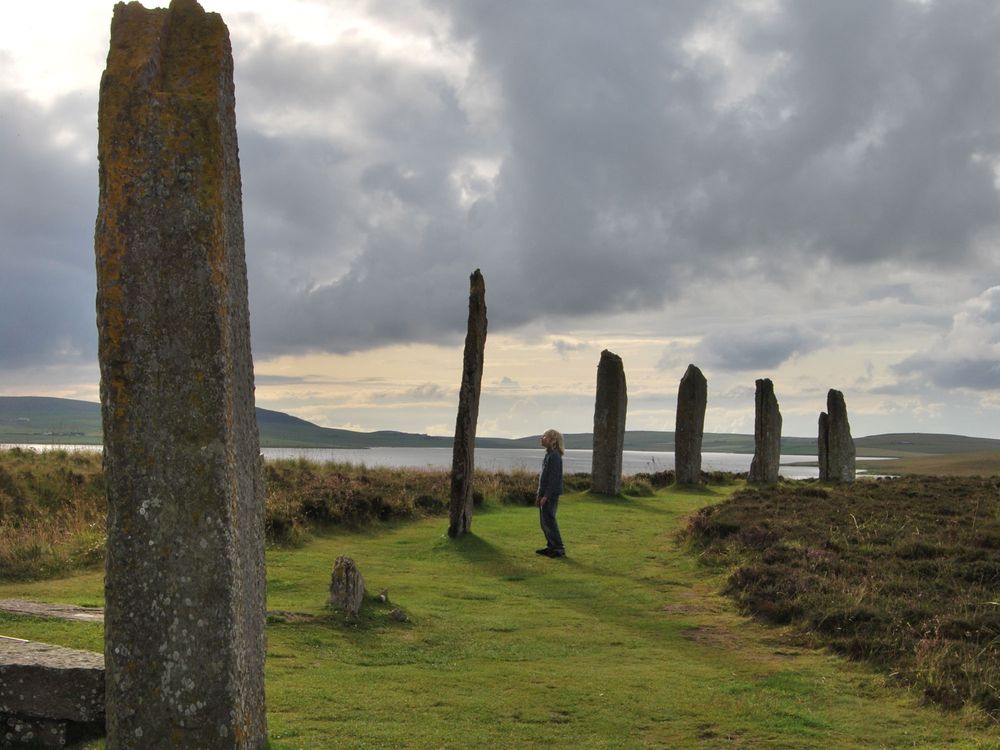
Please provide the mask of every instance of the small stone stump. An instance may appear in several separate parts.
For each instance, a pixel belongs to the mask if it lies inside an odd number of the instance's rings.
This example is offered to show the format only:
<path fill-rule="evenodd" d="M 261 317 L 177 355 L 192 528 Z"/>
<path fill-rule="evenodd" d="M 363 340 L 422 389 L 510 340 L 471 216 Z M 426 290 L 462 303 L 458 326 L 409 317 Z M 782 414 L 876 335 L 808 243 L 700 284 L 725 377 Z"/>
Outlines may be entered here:
<path fill-rule="evenodd" d="M 852 483 L 856 477 L 856 449 L 851 435 L 845 400 L 842 392 L 830 388 L 827 399 L 827 412 L 821 414 L 819 420 L 819 479 L 839 483 Z"/>
<path fill-rule="evenodd" d="M 45 644 L 0 637 L 0 747 L 28 747 L 61 748 L 71 741 L 101 735 L 104 730 L 105 675 L 103 655 L 96 653 L 76 650 Z"/>
<path fill-rule="evenodd" d="M 329 594 L 329 605 L 352 620 L 359 616 L 365 593 L 365 587 L 363 579 L 359 570 L 352 558 L 340 555 L 336 560 L 332 570 Z"/>
<path fill-rule="evenodd" d="M 777 484 L 779 475 L 782 419 L 778 403 L 774 393 L 773 382 L 769 379 L 758 379 L 756 383 L 755 402 L 755 450 L 747 482 L 754 484 Z"/>
<path fill-rule="evenodd" d="M 618 496 L 621 488 L 623 451 L 627 406 L 627 388 L 622 358 L 607 350 L 601 352 L 597 376 L 593 438 L 592 465 L 592 492 Z"/>
<path fill-rule="evenodd" d="M 459 401 L 453 450 L 448 533 L 452 538 L 462 535 L 471 531 L 473 507 L 473 484 L 475 467 L 474 456 L 487 327 L 485 296 L 485 282 L 480 270 L 476 269 L 470 277 L 470 288 L 468 322 L 463 359 L 463 372 L 459 395 Z"/>
<path fill-rule="evenodd" d="M 698 367 L 691 363 L 680 382 L 678 392 L 675 428 L 675 474 L 677 484 L 696 484 L 700 482 L 701 476 L 702 446 L 704 430 L 704 421 L 707 404 L 707 381 Z"/>

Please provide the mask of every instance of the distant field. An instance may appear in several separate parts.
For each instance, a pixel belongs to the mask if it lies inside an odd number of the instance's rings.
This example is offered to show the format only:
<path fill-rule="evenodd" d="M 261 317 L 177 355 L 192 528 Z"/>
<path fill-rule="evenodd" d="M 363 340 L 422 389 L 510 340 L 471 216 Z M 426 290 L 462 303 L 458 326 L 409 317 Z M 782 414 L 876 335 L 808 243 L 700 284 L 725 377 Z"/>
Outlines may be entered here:
<path fill-rule="evenodd" d="M 102 442 L 100 408 L 96 403 L 74 400 L 37 397 L 0 397 L 0 443 L 73 444 L 98 444 Z M 256 412 L 262 447 L 340 448 L 353 449 L 379 447 L 451 447 L 453 438 L 395 431 L 360 432 L 322 427 L 285 413 L 259 408 Z M 967 453 L 1000 453 L 1000 440 L 956 435 L 917 433 L 895 433 L 855 438 L 858 455 L 874 457 L 907 457 Z M 655 451 L 674 451 L 674 435 L 673 431 L 648 431 L 635 430 L 625 432 L 624 450 Z M 755 449 L 753 435 L 722 433 L 705 433 L 703 441 L 703 452 L 752 454 Z M 786 455 L 815 457 L 817 449 L 815 437 L 784 436 L 780 451 Z M 512 439 L 481 436 L 475 441 L 479 448 L 537 448 L 538 435 Z M 593 436 L 589 433 L 566 433 L 566 447 L 572 449 L 591 449 Z"/>
<path fill-rule="evenodd" d="M 885 472 L 903 475 L 917 474 L 943 476 L 1000 476 L 1000 451 L 987 451 L 965 453 L 902 457 L 897 459 L 882 461 L 859 461 L 858 466 L 874 473 Z"/>

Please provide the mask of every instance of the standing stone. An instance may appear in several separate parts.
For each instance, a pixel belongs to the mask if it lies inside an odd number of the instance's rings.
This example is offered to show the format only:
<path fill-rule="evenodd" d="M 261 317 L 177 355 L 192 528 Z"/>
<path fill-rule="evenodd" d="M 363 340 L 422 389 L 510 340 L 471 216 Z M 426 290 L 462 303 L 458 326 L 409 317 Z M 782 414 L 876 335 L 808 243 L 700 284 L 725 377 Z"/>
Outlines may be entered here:
<path fill-rule="evenodd" d="M 598 367 L 593 437 L 592 466 L 592 492 L 610 495 L 619 495 L 621 487 L 623 450 L 627 405 L 626 379 L 621 357 L 607 350 L 603 350 Z"/>
<path fill-rule="evenodd" d="M 137 2 L 115 5 L 107 66 L 101 82 L 99 118 L 99 206 L 96 227 L 97 301 L 105 473 L 109 506 L 106 575 L 105 645 L 108 748 L 263 748 L 266 742 L 264 699 L 265 614 L 264 507 L 254 397 L 231 48 L 227 28 L 218 14 L 206 14 L 195 0 L 173 0 L 169 9 L 146 10 Z"/>
<path fill-rule="evenodd" d="M 829 452 L 829 417 L 827 412 L 821 412 L 818 419 L 818 457 L 819 477 L 820 481 L 829 481 L 829 462 L 828 458 Z"/>
<path fill-rule="evenodd" d="M 365 590 L 364 582 L 360 572 L 355 563 L 350 557 L 340 556 L 336 560 L 332 570 L 329 594 L 329 604 L 335 609 L 341 612 L 349 619 L 356 619 L 360 612 L 363 602 Z"/>
<path fill-rule="evenodd" d="M 758 379 L 756 383 L 755 406 L 755 450 L 747 482 L 757 484 L 777 484 L 779 474 L 782 420 L 777 400 L 774 394 L 773 384 L 770 379 Z"/>
<path fill-rule="evenodd" d="M 468 326 L 463 359 L 463 370 L 454 442 L 451 481 L 449 536 L 456 537 L 469 532 L 471 528 L 473 504 L 474 455 L 487 327 L 485 296 L 485 282 L 480 270 L 476 269 L 470 277 L 470 288 Z"/>
<path fill-rule="evenodd" d="M 851 435 L 846 406 L 842 392 L 830 388 L 827 399 L 827 412 L 820 417 L 820 480 L 842 483 L 852 483 L 856 476 L 856 449 Z M 822 430 L 824 418 L 827 415 L 825 440 Z"/>
<path fill-rule="evenodd" d="M 707 381 L 698 367 L 691 363 L 680 382 L 678 393 L 675 429 L 675 474 L 677 484 L 698 484 L 701 478 L 701 454 L 704 430 L 704 421 L 707 404 Z"/>

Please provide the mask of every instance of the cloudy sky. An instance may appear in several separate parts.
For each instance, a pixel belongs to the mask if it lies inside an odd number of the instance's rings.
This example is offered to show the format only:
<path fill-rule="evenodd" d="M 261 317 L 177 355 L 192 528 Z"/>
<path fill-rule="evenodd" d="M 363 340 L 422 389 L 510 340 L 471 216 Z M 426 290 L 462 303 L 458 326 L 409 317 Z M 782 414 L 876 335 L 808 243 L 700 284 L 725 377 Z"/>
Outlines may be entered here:
<path fill-rule="evenodd" d="M 829 387 L 844 391 L 855 436 L 896 431 L 949 432 L 1000 438 L 1000 5 L 990 0 L 287 0 L 203 0 L 205 9 L 223 14 L 233 41 L 258 404 L 332 427 L 453 433 L 471 272 L 480 267 L 486 279 L 489 326 L 479 434 L 504 436 L 591 429 L 597 361 L 603 348 L 623 357 L 629 388 L 628 429 L 673 429 L 677 384 L 689 362 L 700 365 L 709 381 L 708 431 L 752 433 L 754 379 L 772 378 L 788 435 L 812 436 Z M 0 54 L 0 395 L 46 395 L 98 400 L 93 233 L 97 196 L 96 111 L 113 3 L 93 0 L 5 4 Z"/>

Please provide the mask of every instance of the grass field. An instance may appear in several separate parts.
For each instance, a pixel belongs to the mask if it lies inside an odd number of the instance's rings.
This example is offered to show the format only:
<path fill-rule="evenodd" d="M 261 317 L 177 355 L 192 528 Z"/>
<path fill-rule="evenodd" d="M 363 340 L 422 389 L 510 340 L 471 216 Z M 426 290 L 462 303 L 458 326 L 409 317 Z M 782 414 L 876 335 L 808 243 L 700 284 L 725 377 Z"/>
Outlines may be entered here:
<path fill-rule="evenodd" d="M 973 452 L 904 457 L 885 461 L 859 461 L 857 467 L 867 469 L 870 473 L 889 472 L 895 474 L 906 475 L 963 476 L 1000 476 L 1000 451 L 975 451 Z"/>
<path fill-rule="evenodd" d="M 269 625 L 267 675 L 269 725 L 272 750 L 339 748 L 644 748 L 994 748 L 1000 746 L 996 725 L 973 709 L 946 712 L 920 704 L 921 694 L 886 685 L 886 678 L 826 651 L 802 647 L 789 630 L 761 625 L 742 617 L 720 592 L 729 571 L 701 564 L 676 534 L 696 509 L 726 499 L 732 488 L 715 487 L 698 491 L 661 490 L 654 495 L 623 500 L 579 494 L 564 497 L 559 517 L 570 557 L 555 561 L 532 554 L 542 541 L 533 507 L 489 505 L 475 516 L 471 537 L 448 540 L 442 517 L 376 525 L 365 531 L 323 533 L 297 548 L 273 548 L 268 553 L 269 609 L 314 614 L 313 622 L 274 621 Z M 355 558 L 371 591 L 389 590 L 390 606 L 370 601 L 362 623 L 350 626 L 323 607 L 332 561 L 343 553 Z M 69 578 L 0 584 L 0 598 L 23 597 L 82 604 L 102 602 L 102 572 L 90 571 Z M 100 650 L 101 627 L 0 615 L 0 634 Z M 388 616 L 391 606 L 403 609 L 411 621 L 398 623 Z"/>

